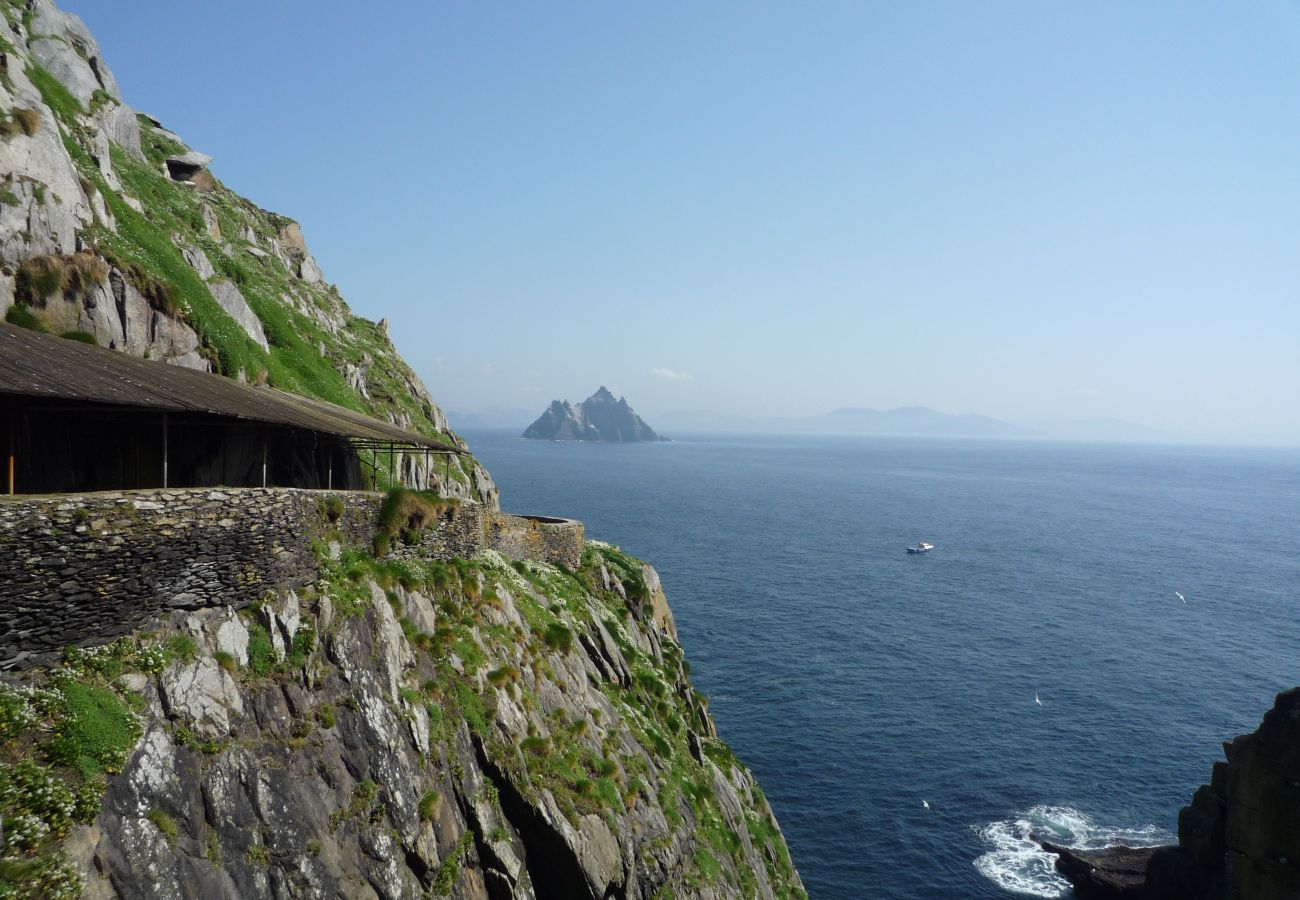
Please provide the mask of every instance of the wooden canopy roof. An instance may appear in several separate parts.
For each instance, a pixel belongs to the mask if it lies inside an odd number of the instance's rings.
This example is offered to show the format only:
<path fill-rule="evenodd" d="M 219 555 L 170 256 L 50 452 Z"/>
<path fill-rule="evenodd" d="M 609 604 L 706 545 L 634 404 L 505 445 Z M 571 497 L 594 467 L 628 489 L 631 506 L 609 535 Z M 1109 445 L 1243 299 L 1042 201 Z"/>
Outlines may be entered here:
<path fill-rule="evenodd" d="M 0 322 L 0 395 L 106 404 L 125 409 L 145 409 L 179 413 L 203 414 L 307 430 L 366 441 L 420 447 L 444 452 L 463 453 L 458 447 L 334 404 L 266 387 L 255 387 L 221 376 L 142 359 L 120 352 L 25 329 Z"/>

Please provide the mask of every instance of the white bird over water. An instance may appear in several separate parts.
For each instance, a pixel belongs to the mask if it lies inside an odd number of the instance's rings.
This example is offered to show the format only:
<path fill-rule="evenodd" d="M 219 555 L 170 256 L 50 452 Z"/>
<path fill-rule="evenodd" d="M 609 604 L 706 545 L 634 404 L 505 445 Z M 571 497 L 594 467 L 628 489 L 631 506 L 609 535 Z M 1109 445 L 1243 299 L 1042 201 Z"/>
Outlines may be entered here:
<path fill-rule="evenodd" d="M 1035 704 L 1041 707 L 1043 705 L 1041 700 L 1037 692 L 1035 692 L 1034 699 Z"/>
<path fill-rule="evenodd" d="M 1187 602 L 1183 594 L 1179 591 L 1175 591 L 1176 596 L 1185 604 Z"/>
<path fill-rule="evenodd" d="M 930 805 L 927 801 L 923 799 L 922 801 L 924 809 L 928 810 L 930 809 Z"/>

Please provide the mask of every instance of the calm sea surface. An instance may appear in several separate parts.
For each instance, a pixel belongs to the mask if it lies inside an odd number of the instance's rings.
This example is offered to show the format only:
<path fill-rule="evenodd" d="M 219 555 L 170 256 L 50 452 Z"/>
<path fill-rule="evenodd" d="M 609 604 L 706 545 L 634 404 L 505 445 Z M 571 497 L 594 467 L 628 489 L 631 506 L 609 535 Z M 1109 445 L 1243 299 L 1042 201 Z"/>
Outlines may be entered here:
<path fill-rule="evenodd" d="M 591 537 L 607 540 L 655 564 L 663 578 L 698 687 L 710 696 L 721 733 L 757 774 L 772 802 L 812 898 L 996 898 L 1069 894 L 1027 838 L 1030 829 L 1049 829 L 1068 844 L 1169 840 L 1179 808 L 1208 776 L 1226 738 L 1254 728 L 1278 691 L 1300 683 L 1300 452 L 889 439 L 699 437 L 652 445 L 553 444 L 471 431 L 470 445 L 501 485 L 505 510 L 581 518 Z M 921 539 L 937 545 L 927 556 L 907 556 L 903 548 Z"/>

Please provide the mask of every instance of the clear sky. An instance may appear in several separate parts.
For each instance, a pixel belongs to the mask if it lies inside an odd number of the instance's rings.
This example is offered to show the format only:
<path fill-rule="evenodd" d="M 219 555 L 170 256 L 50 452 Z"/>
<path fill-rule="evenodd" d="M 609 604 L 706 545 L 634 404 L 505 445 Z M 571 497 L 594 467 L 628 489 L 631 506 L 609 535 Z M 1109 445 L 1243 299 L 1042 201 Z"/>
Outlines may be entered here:
<path fill-rule="evenodd" d="M 131 105 L 152 113 L 215 159 L 216 175 L 261 205 L 298 218 L 317 259 L 360 315 L 390 318 L 396 342 L 446 408 L 542 407 L 555 396 L 581 399 L 604 382 L 642 410 L 708 409 L 788 415 L 840 407 L 920 404 L 1011 419 L 1117 417 L 1223 440 L 1300 440 L 1300 0 L 1244 2 L 730 2 L 420 2 L 61 0 L 90 24 Z"/>

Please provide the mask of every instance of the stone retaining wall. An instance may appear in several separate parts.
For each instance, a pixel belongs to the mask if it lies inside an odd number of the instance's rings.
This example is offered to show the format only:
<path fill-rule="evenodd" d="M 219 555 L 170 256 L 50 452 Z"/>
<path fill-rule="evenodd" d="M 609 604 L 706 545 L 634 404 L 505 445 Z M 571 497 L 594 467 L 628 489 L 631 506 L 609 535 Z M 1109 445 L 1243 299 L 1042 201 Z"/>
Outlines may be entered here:
<path fill-rule="evenodd" d="M 318 571 L 312 541 L 336 533 L 350 547 L 371 546 L 383 494 L 279 489 L 175 489 L 0 499 L 0 669 L 53 660 L 64 646 L 103 643 L 140 628 L 170 610 L 220 606 L 242 608 L 270 592 L 309 585 Z M 529 518 L 496 513 L 471 502 L 449 507 L 415 547 L 402 546 L 398 555 L 443 558 L 470 556 L 490 547 L 514 559 L 535 559 L 577 568 L 583 551 L 584 534 L 581 522 Z"/>
<path fill-rule="evenodd" d="M 574 520 L 535 516 L 521 516 L 485 511 L 486 545 L 513 559 L 533 559 L 561 565 L 572 570 L 580 566 L 585 543 L 585 532 L 582 523 Z"/>
<path fill-rule="evenodd" d="M 460 504 L 441 511 L 436 527 L 425 532 L 418 543 L 408 546 L 396 542 L 389 554 L 398 558 L 438 558 L 469 557 L 485 549 L 497 550 L 510 559 L 544 561 L 575 570 L 580 564 L 585 544 L 585 531 L 582 523 L 575 520 L 506 514 L 489 510 L 475 504 Z"/>

